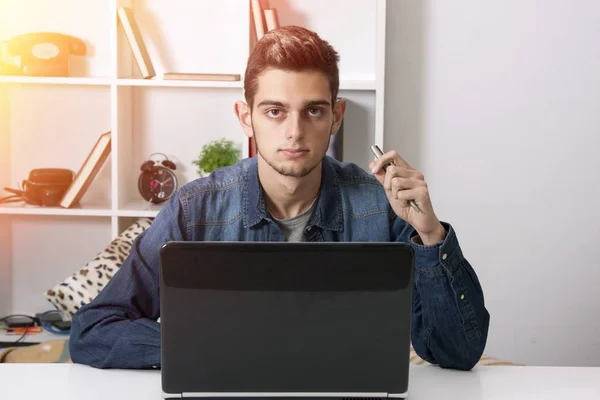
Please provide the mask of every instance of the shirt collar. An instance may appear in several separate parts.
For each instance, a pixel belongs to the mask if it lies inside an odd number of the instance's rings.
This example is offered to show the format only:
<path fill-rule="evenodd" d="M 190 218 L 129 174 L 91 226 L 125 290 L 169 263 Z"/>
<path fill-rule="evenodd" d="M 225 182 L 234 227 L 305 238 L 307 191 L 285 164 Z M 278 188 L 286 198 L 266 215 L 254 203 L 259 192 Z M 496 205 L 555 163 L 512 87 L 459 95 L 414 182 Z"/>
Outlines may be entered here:
<path fill-rule="evenodd" d="M 308 225 L 315 225 L 328 230 L 341 231 L 343 226 L 343 217 L 340 186 L 337 174 L 328 156 L 323 158 L 322 167 L 322 177 L 320 190 L 313 214 Z M 244 226 L 247 228 L 255 225 L 263 220 L 270 220 L 271 217 L 267 210 L 266 205 L 258 175 L 258 169 L 257 156 L 250 158 L 249 166 L 246 170 L 246 174 L 243 197 L 244 219 Z"/>

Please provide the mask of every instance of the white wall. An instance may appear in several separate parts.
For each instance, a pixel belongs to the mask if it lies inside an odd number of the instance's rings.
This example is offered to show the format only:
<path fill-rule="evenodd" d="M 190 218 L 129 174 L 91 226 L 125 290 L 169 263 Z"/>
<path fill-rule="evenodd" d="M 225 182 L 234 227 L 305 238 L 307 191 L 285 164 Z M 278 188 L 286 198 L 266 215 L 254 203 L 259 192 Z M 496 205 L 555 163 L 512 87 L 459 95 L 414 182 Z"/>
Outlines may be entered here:
<path fill-rule="evenodd" d="M 492 318 L 486 353 L 526 364 L 600 366 L 600 208 L 600 111 L 600 2 L 596 0 L 513 0 L 491 1 L 465 0 L 389 0 L 388 7 L 386 85 L 386 147 L 396 149 L 425 174 L 439 217 L 452 223 L 457 230 L 462 247 L 481 279 Z"/>

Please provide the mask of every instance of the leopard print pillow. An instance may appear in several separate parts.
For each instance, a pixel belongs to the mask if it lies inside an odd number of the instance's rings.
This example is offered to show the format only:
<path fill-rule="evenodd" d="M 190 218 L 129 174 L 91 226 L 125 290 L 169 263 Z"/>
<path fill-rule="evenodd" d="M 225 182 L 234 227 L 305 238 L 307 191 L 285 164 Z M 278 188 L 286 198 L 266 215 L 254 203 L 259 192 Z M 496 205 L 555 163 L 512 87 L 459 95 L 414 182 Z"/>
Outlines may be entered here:
<path fill-rule="evenodd" d="M 80 269 L 67 278 L 44 293 L 44 297 L 60 311 L 65 320 L 70 320 L 80 307 L 92 301 L 100 292 L 120 267 L 127 256 L 136 237 L 148 228 L 152 222 L 152 218 L 141 218 L 131 225 L 116 238 L 101 252 Z"/>

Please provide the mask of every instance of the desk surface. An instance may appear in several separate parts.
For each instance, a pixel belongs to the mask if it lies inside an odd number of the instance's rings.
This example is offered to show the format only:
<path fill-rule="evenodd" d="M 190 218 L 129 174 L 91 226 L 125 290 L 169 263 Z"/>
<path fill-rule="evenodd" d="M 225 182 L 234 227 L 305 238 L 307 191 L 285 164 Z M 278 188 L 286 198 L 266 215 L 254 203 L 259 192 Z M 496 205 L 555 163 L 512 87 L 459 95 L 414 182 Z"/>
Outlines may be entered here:
<path fill-rule="evenodd" d="M 600 399 L 600 367 L 534 367 L 500 366 L 478 367 L 468 372 L 444 370 L 436 366 L 413 366 L 411 370 L 411 377 L 409 395 L 409 400 L 434 399 L 456 400 L 524 399 L 565 400 Z M 161 386 L 160 371 L 156 370 L 144 371 L 100 370 L 80 365 L 66 364 L 0 364 L 0 389 L 2 399 L 87 400 L 161 400 Z"/>

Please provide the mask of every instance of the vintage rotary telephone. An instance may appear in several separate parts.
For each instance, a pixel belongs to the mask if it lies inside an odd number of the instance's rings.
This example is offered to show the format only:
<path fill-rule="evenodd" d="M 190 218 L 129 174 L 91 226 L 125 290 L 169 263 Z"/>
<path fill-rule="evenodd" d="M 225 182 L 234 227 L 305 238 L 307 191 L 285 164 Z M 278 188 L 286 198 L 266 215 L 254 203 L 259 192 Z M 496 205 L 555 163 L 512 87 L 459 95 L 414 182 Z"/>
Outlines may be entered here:
<path fill-rule="evenodd" d="M 68 169 L 56 168 L 40 168 L 31 171 L 28 178 L 22 182 L 22 189 L 13 189 L 5 187 L 4 190 L 14 194 L 10 196 L 0 198 L 0 203 L 16 202 L 23 201 L 30 205 L 47 206 L 58 206 L 64 194 L 68 189 L 72 183 L 75 175 L 74 172 Z"/>
<path fill-rule="evenodd" d="M 33 32 L 15 36 L 6 42 L 6 50 L 8 54 L 14 57 L 20 57 L 20 64 L 16 67 L 4 66 L 0 65 L 0 74 L 4 68 L 10 74 L 33 76 L 43 76 L 66 77 L 70 76 L 69 71 L 69 58 L 71 55 L 82 56 L 86 55 L 87 51 L 86 45 L 81 39 L 65 34 L 50 32 Z"/>

